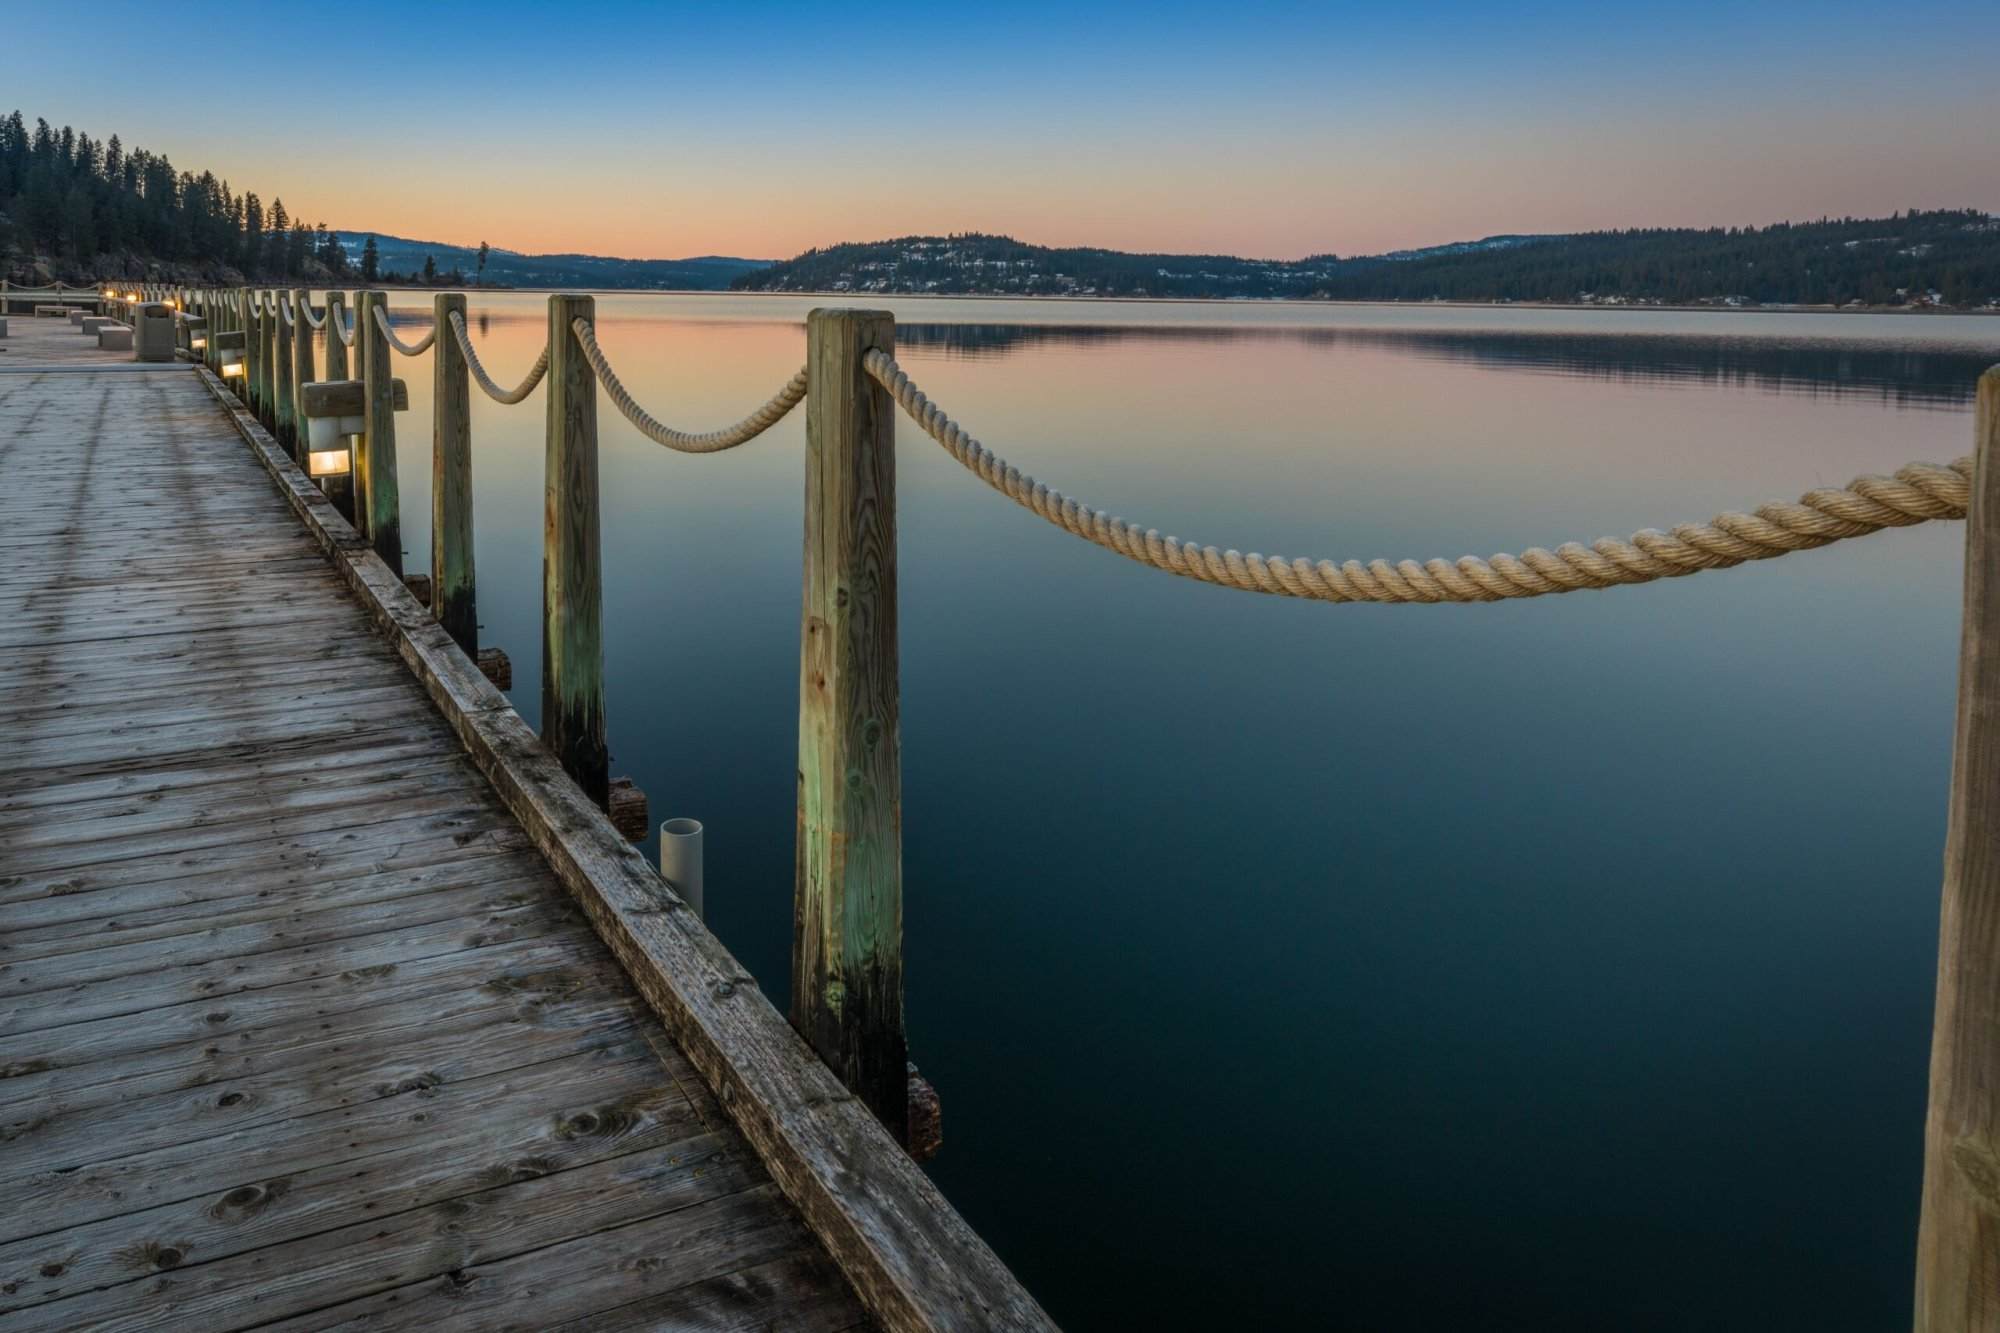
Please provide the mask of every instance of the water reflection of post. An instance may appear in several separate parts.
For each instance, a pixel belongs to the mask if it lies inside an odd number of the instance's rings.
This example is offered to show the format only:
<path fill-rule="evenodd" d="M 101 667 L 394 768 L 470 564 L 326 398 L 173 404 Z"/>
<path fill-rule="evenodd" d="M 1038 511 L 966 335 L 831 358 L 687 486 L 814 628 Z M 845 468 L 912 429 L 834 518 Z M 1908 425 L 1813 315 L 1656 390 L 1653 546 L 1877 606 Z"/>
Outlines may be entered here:
<path fill-rule="evenodd" d="M 2000 366 L 1982 375 L 1977 391 L 1975 461 L 1967 518 L 1961 658 L 1948 821 L 1918 1259 L 1915 1326 L 1919 1333 L 1989 1333 L 2000 1328 Z"/>

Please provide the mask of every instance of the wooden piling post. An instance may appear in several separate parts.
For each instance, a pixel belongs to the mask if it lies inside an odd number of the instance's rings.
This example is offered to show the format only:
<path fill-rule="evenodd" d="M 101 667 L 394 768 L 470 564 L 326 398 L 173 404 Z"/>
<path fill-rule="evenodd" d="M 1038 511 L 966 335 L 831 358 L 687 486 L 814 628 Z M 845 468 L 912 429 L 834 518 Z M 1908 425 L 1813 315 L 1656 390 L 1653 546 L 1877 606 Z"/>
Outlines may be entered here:
<path fill-rule="evenodd" d="M 355 451 L 356 504 L 372 547 L 399 577 L 403 574 L 394 416 L 392 349 L 376 318 L 377 309 L 387 313 L 386 292 L 368 289 L 357 294 L 356 333 L 361 378 L 366 388 L 364 432 Z"/>
<path fill-rule="evenodd" d="M 432 541 L 433 611 L 440 623 L 470 657 L 478 654 L 469 415 L 469 369 L 449 321 L 454 313 L 462 318 L 467 304 L 463 293 L 441 293 L 434 296 L 435 336 L 433 347 L 434 393 L 434 423 L 432 461 Z"/>
<path fill-rule="evenodd" d="M 310 447 L 307 424 L 303 408 L 304 387 L 315 380 L 313 364 L 313 331 L 305 316 L 310 310 L 310 291 L 302 288 L 291 291 L 295 312 L 293 354 L 291 370 L 294 412 L 294 428 L 297 440 L 297 455 L 303 467 L 307 463 Z"/>
<path fill-rule="evenodd" d="M 609 783 L 603 691 L 599 493 L 595 378 L 571 326 L 574 319 L 594 320 L 594 300 L 588 296 L 554 295 L 549 298 L 545 474 L 544 572 L 541 731 L 544 741 L 583 790 L 601 806 L 607 803 Z"/>
<path fill-rule="evenodd" d="M 274 403 L 273 414 L 276 422 L 273 434 L 302 466 L 305 461 L 303 431 L 296 417 L 295 392 L 295 323 L 288 325 L 283 316 L 285 292 L 277 290 L 274 295 L 278 303 L 278 311 L 272 318 L 275 353 L 273 371 Z"/>
<path fill-rule="evenodd" d="M 893 399 L 865 371 L 861 357 L 871 348 L 893 353 L 895 319 L 885 311 L 820 309 L 808 316 L 807 453 L 791 1021 L 825 1061 L 899 1140 L 907 1142 L 909 1081 L 903 1007 L 899 696 Z"/>
<path fill-rule="evenodd" d="M 260 416 L 266 428 L 275 435 L 278 431 L 280 422 L 277 401 L 277 330 L 281 320 L 277 313 L 264 304 L 265 294 L 262 290 L 258 293 L 259 307 L 258 323 L 259 331 L 259 372 Z"/>
<path fill-rule="evenodd" d="M 340 291 L 328 291 L 326 301 L 328 321 L 325 360 L 325 379 L 330 381 L 350 378 L 346 343 L 342 339 L 334 322 L 335 317 L 345 311 L 345 294 Z"/>
<path fill-rule="evenodd" d="M 250 287 L 240 289 L 238 298 L 243 330 L 245 334 L 243 353 L 244 357 L 241 392 L 245 404 L 255 416 L 258 410 L 257 391 L 258 332 L 255 311 L 255 291 Z"/>
<path fill-rule="evenodd" d="M 1976 397 L 1974 469 L 1967 519 L 1960 665 L 1948 819 L 1918 1255 L 1916 1333 L 1993 1333 L 2000 1328 L 2000 365 L 1981 376 Z"/>

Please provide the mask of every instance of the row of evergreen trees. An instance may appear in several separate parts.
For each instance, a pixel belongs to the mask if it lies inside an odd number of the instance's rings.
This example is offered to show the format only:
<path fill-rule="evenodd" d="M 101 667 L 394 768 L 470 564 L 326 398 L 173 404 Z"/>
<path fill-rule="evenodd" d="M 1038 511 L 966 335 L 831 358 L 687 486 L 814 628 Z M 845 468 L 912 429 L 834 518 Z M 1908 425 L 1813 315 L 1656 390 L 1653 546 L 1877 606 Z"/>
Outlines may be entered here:
<path fill-rule="evenodd" d="M 465 275 L 457 268 L 442 273 L 428 257 L 421 275 L 382 271 L 374 237 L 367 237 L 357 264 L 327 226 L 291 216 L 280 198 L 266 206 L 255 192 L 238 193 L 211 173 L 177 172 L 166 156 L 124 146 L 116 134 L 101 142 L 65 126 L 59 132 L 39 117 L 31 131 L 18 109 L 0 121 L 0 269 L 32 282 L 27 265 L 41 256 L 52 261 L 58 278 L 84 281 L 135 274 L 149 265 L 179 265 L 220 280 L 231 272 L 250 281 L 315 280 L 464 285 Z"/>

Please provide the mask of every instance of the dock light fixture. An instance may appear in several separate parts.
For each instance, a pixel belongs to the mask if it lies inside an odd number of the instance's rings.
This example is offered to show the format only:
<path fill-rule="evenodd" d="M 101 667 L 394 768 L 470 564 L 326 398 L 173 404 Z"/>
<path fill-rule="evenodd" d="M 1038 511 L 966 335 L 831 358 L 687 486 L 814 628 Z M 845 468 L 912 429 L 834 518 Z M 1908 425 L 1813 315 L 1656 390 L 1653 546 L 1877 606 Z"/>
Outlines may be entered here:
<path fill-rule="evenodd" d="M 218 356 L 221 374 L 225 377 L 241 377 L 244 373 L 244 350 L 240 347 L 225 347 L 218 348 Z"/>
<path fill-rule="evenodd" d="M 190 339 L 190 349 L 196 351 L 202 351 L 206 346 L 206 341 L 205 337 L 196 336 Z"/>
<path fill-rule="evenodd" d="M 316 479 L 350 474 L 352 467 L 351 449 L 346 446 L 327 449 L 311 448 L 308 457 L 308 471 L 310 476 Z M 315 420 L 314 426 L 320 424 Z"/>

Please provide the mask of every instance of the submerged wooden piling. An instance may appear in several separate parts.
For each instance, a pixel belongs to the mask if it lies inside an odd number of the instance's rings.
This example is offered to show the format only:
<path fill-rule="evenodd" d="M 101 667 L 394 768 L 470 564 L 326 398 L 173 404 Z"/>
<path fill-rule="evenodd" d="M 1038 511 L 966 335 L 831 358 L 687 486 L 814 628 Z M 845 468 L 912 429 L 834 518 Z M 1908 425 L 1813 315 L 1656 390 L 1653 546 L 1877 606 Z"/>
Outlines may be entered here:
<path fill-rule="evenodd" d="M 393 369 L 391 348 L 375 314 L 387 310 L 386 292 L 368 289 L 357 294 L 356 341 L 360 356 L 359 377 L 366 387 L 364 430 L 355 455 L 356 505 L 364 534 L 379 555 L 399 577 L 403 574 L 393 399 Z"/>
<path fill-rule="evenodd" d="M 478 655 L 471 466 L 469 376 L 466 360 L 448 321 L 453 314 L 463 317 L 466 305 L 463 293 L 440 293 L 434 297 L 435 337 L 433 345 L 434 409 L 432 464 L 432 536 L 431 569 L 434 582 L 432 608 L 439 622 L 468 655 Z"/>
<path fill-rule="evenodd" d="M 909 1082 L 903 1006 L 898 643 L 893 399 L 865 370 L 861 358 L 871 348 L 893 353 L 895 319 L 888 312 L 821 309 L 808 316 L 807 455 L 791 1021 L 824 1060 L 901 1142 L 908 1142 Z"/>
<path fill-rule="evenodd" d="M 1946 848 L 1918 1255 L 1915 1324 L 1918 1333 L 1993 1333 L 2000 1328 L 2000 366 L 1979 380 L 1975 416 L 1975 467 L 1967 516 L 1961 652 Z"/>
<path fill-rule="evenodd" d="M 546 744 L 587 795 L 600 806 L 607 804 L 609 783 L 603 687 L 599 494 L 595 377 L 571 326 L 575 318 L 594 319 L 594 300 L 588 296 L 556 295 L 549 297 L 545 477 L 543 627 L 541 733 Z"/>

